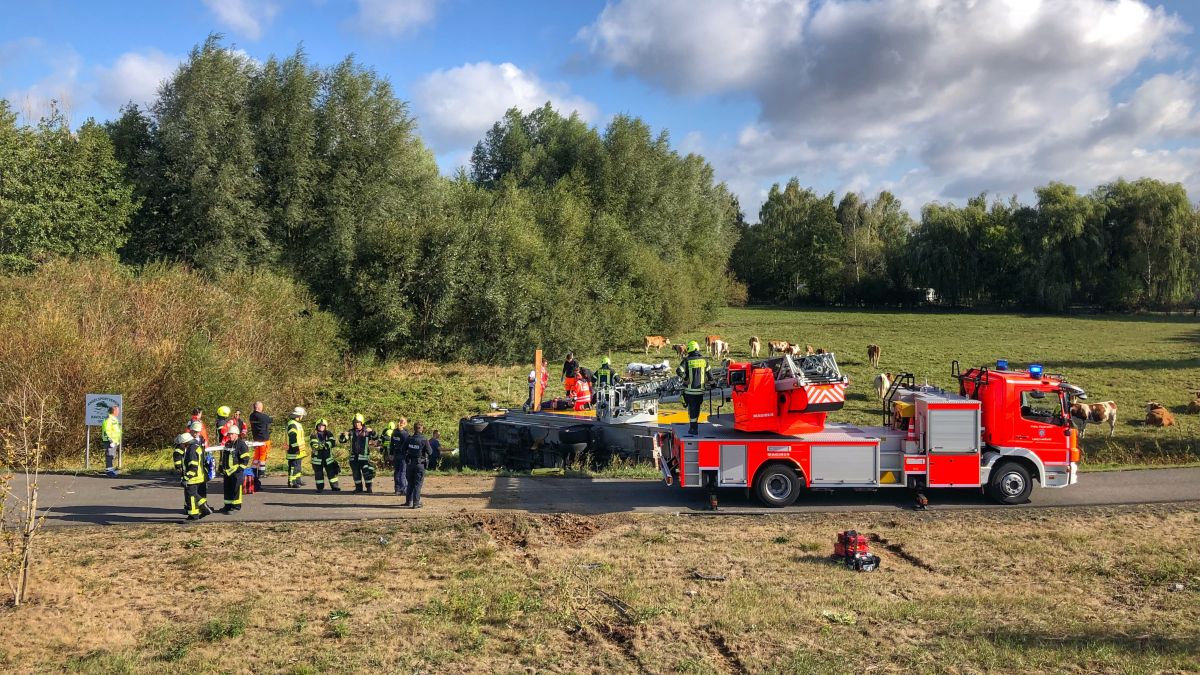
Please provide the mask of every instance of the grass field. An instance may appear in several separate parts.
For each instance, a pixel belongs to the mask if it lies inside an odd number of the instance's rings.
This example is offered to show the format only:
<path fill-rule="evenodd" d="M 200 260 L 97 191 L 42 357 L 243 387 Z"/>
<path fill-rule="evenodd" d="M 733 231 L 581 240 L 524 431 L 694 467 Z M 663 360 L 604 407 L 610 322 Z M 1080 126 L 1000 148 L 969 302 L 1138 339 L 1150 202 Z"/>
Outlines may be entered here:
<path fill-rule="evenodd" d="M 1107 439 L 1107 428 L 1091 427 L 1084 442 L 1085 468 L 1132 464 L 1182 464 L 1200 461 L 1200 416 L 1183 412 L 1194 390 L 1200 389 L 1200 321 L 1188 317 L 1132 316 L 1056 317 L 990 314 L 744 309 L 724 309 L 715 323 L 687 334 L 669 336 L 676 343 L 715 332 L 732 344 L 734 358 L 748 358 L 748 337 L 754 335 L 767 340 L 787 340 L 832 350 L 851 381 L 846 408 L 830 419 L 860 424 L 879 424 L 879 409 L 870 387 L 875 372 L 866 361 L 866 346 L 872 342 L 882 346 L 881 371 L 914 373 L 920 381 L 951 388 L 950 364 L 955 358 L 965 365 L 992 364 L 998 358 L 1008 358 L 1013 365 L 1038 362 L 1087 389 L 1092 401 L 1115 400 L 1120 410 L 1114 439 Z M 490 402 L 516 406 L 525 399 L 528 363 L 504 367 L 457 363 L 444 365 L 420 361 L 361 366 L 321 390 L 314 400 L 304 401 L 310 412 L 309 423 L 328 416 L 340 430 L 355 412 L 363 412 L 370 421 L 404 416 L 440 428 L 449 448 L 456 444 L 458 418 L 487 409 Z M 1144 405 L 1154 399 L 1175 411 L 1178 426 L 1164 429 L 1143 427 Z M 131 457 L 133 468 L 161 468 L 170 464 L 168 451 Z M 616 366 L 647 359 L 638 347 L 610 352 Z M 552 376 L 551 396 L 560 393 L 555 384 L 562 355 L 548 354 Z M 595 368 L 604 354 L 581 354 L 583 365 Z M 659 359 L 675 355 L 665 349 Z"/>
<path fill-rule="evenodd" d="M 401 672 L 758 673 L 829 672 L 1185 672 L 1200 669 L 1200 507 L 1184 505 L 1081 509 L 734 517 L 573 516 L 472 513 L 381 521 L 272 524 L 58 528 L 43 534 L 29 606 L 0 610 L 0 669 L 10 672 L 270 672 L 303 673 Z M 870 533 L 883 560 L 880 572 L 859 575 L 827 562 L 834 533 L 847 527 Z"/>

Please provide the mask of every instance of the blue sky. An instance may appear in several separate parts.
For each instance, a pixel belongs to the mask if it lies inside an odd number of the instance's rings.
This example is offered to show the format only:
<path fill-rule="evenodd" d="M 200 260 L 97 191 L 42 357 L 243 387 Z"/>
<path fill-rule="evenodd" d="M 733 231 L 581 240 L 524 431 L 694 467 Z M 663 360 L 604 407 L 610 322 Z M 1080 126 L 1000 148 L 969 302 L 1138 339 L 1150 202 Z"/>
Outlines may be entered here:
<path fill-rule="evenodd" d="M 51 98 L 64 100 L 73 121 L 111 118 L 124 100 L 150 101 L 157 85 L 208 32 L 224 32 L 228 44 L 257 59 L 290 53 L 300 43 L 316 63 L 332 64 L 350 53 L 388 77 L 418 115 L 421 131 L 447 173 L 465 161 L 470 147 L 507 106 L 532 107 L 548 100 L 601 126 L 616 113 L 632 113 L 669 132 L 678 148 L 703 153 L 741 199 L 751 221 L 769 185 L 793 175 L 819 190 L 895 191 L 911 210 L 930 200 L 960 201 L 982 191 L 1030 198 L 1032 188 L 1056 178 L 1087 188 L 1118 177 L 1148 176 L 1184 183 L 1194 197 L 1200 193 L 1200 81 L 1196 66 L 1200 2 L 1153 3 L 1134 0 L 644 0 L 490 3 L 461 0 L 178 0 L 170 2 L 35 1 L 8 5 L 0 29 L 0 94 L 19 110 L 36 117 Z"/>

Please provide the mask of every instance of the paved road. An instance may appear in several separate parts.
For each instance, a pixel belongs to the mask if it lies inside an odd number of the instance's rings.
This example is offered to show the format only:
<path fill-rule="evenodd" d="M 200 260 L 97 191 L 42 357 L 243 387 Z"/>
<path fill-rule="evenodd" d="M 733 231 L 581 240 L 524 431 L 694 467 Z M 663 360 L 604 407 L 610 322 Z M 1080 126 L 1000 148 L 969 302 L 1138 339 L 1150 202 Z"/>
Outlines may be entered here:
<path fill-rule="evenodd" d="M 347 491 L 319 495 L 310 487 L 292 490 L 283 486 L 283 477 L 268 477 L 264 492 L 246 496 L 246 507 L 238 514 L 227 516 L 216 514 L 203 522 L 322 520 L 403 517 L 482 510 L 517 511 L 540 513 L 566 512 L 589 514 L 628 512 L 655 513 L 708 513 L 702 491 L 685 490 L 646 480 L 452 476 L 431 476 L 426 483 L 425 509 L 418 511 L 397 508 L 402 499 L 389 494 L 357 495 Z M 177 481 L 163 476 L 106 477 L 90 475 L 46 475 L 41 480 L 41 504 L 51 509 L 47 525 L 158 523 L 181 523 L 183 492 Z M 1035 490 L 1030 507 L 1045 507 L 1200 501 L 1200 468 L 1085 473 L 1078 485 L 1065 489 Z M 868 493 L 844 492 L 816 492 L 802 496 L 797 504 L 785 510 L 764 509 L 739 490 L 722 491 L 720 498 L 724 514 L 850 511 L 882 511 L 912 508 L 908 490 L 897 489 Z M 931 509 L 1014 508 L 994 506 L 976 491 L 930 491 Z M 208 485 L 214 509 L 222 505 L 220 483 L 214 481 Z M 14 486 L 21 495 L 23 479 L 18 477 Z"/>

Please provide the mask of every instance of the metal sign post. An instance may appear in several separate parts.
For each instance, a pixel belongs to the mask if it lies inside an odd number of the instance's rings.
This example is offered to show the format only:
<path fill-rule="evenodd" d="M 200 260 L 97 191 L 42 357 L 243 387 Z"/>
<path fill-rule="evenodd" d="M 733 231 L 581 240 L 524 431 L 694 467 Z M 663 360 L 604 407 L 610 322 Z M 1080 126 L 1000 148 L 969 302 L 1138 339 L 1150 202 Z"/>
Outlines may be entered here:
<path fill-rule="evenodd" d="M 541 401 L 544 394 L 542 383 L 543 355 L 541 348 L 535 351 L 534 370 L 535 373 L 533 395 L 531 402 L 531 411 L 541 411 Z"/>
<path fill-rule="evenodd" d="M 111 408 L 115 406 L 121 408 L 121 414 L 118 418 L 122 426 L 122 437 L 124 433 L 123 413 L 124 415 L 123 397 L 119 394 L 85 394 L 85 400 L 84 421 L 87 429 L 85 452 L 85 470 L 90 469 L 90 434 L 92 426 L 102 426 Z M 121 468 L 123 464 L 123 442 L 118 445 L 117 467 Z"/>

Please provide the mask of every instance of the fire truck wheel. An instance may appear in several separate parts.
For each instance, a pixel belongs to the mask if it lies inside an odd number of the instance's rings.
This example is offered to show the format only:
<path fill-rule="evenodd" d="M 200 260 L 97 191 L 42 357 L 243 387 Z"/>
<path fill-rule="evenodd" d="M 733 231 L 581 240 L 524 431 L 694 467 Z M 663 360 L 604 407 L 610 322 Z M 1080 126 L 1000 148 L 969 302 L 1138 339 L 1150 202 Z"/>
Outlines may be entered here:
<path fill-rule="evenodd" d="M 792 468 L 784 464 L 772 464 L 760 470 L 755 482 L 755 490 L 757 498 L 763 503 L 770 507 L 780 508 L 788 506 L 795 502 L 799 495 L 801 488 L 800 480 Z"/>
<path fill-rule="evenodd" d="M 1033 487 L 1033 483 L 1029 472 L 1022 464 L 1009 461 L 1001 464 L 992 471 L 987 488 L 988 495 L 995 501 L 1002 504 L 1020 504 L 1028 501 Z"/>

